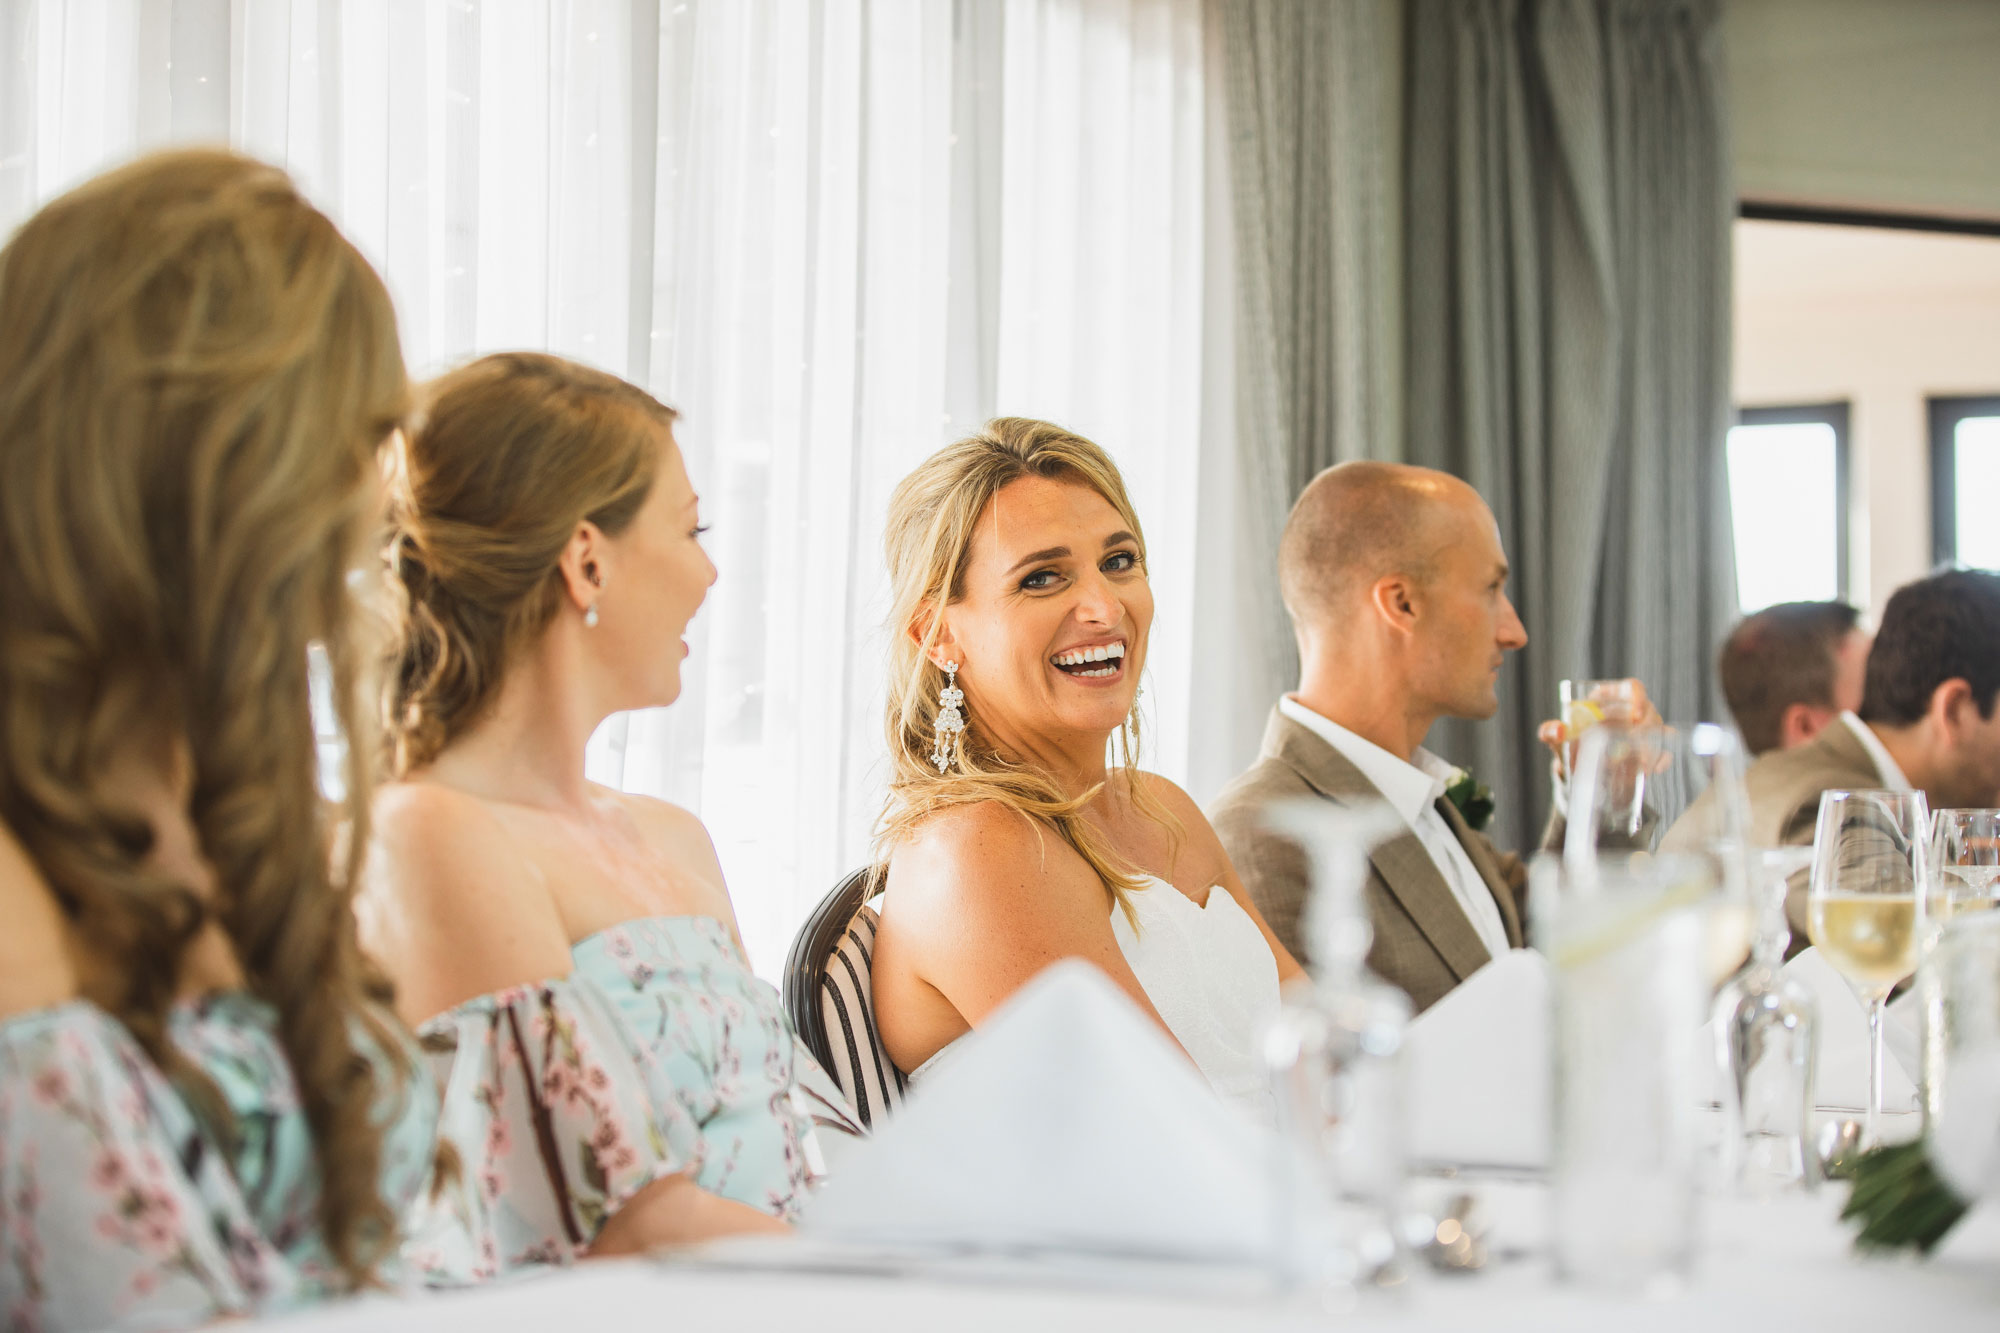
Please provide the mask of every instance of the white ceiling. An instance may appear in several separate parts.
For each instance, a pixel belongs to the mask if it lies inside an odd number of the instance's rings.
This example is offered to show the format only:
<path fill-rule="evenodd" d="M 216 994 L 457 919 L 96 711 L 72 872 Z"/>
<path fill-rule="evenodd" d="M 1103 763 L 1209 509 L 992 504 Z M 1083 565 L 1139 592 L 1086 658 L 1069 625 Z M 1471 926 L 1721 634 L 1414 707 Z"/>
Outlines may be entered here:
<path fill-rule="evenodd" d="M 1735 225 L 1735 279 L 1738 301 L 1763 302 L 1892 295 L 2000 300 L 2000 238 L 1829 225 L 1740 220 Z"/>

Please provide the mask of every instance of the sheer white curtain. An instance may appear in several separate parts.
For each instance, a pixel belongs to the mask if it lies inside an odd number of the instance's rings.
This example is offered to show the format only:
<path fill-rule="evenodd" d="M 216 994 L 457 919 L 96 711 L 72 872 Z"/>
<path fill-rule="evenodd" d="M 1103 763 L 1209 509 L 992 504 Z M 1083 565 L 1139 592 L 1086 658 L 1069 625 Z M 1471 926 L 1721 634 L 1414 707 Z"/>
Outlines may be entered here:
<path fill-rule="evenodd" d="M 1156 767 L 1186 775 L 1197 627 L 1195 598 L 1204 392 L 1204 306 L 1207 101 L 1201 0 L 7 0 L 0 16 L 0 233 L 75 181 L 152 145 L 224 140 L 286 166 L 382 268 L 399 307 L 409 361 L 420 375 L 503 346 L 548 348 L 632 377 L 684 411 L 679 436 L 710 518 L 721 579 L 696 623 L 685 695 L 675 708 L 613 719 L 591 744 L 594 776 L 693 806 L 715 835 L 756 967 L 775 977 L 796 924 L 841 873 L 864 860 L 881 793 L 882 521 L 889 491 L 916 461 L 953 435 L 996 413 L 1047 416 L 1100 440 L 1123 466 L 1151 538 L 1158 613 L 1148 687 Z"/>

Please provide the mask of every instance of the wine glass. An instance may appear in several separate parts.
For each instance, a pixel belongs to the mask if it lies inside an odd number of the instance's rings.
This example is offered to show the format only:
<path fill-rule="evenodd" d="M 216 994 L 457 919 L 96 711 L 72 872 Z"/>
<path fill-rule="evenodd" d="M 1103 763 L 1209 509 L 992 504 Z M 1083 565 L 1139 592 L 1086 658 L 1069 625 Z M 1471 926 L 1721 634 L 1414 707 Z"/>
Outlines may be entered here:
<path fill-rule="evenodd" d="M 1931 907 L 1936 925 L 1957 916 L 2000 906 L 2000 809 L 1945 809 L 1934 812 L 1931 845 L 1931 867 L 1935 882 Z"/>
<path fill-rule="evenodd" d="M 1869 1096 L 1862 1148 L 1879 1144 L 1883 1093 L 1884 1013 L 1890 992 L 1916 971 L 1928 913 L 1930 819 L 1926 797 L 1920 792 L 1830 790 L 1821 795 L 1808 900 L 1808 933 L 1812 943 L 1848 983 L 1867 1008 L 1870 1037 Z"/>
<path fill-rule="evenodd" d="M 1749 805 L 1744 784 L 1744 751 L 1734 734 L 1716 725 L 1627 725 L 1607 719 L 1586 731 L 1577 748 L 1576 765 L 1569 785 L 1563 860 L 1572 871 L 1585 876 L 1593 864 L 1622 861 L 1663 851 L 1703 858 L 1719 891 L 1706 905 L 1704 929 L 1711 981 L 1717 984 L 1738 970 L 1749 954 L 1756 917 L 1748 837 Z"/>

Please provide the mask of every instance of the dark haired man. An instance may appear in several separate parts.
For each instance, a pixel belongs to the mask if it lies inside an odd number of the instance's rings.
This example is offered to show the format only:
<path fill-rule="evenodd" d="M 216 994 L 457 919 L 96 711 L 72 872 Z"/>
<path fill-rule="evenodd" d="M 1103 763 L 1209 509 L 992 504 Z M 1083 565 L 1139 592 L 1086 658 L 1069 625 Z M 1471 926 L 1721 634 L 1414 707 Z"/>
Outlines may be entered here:
<path fill-rule="evenodd" d="M 1846 602 L 1782 602 L 1745 617 L 1729 634 L 1719 654 L 1718 671 L 1723 694 L 1751 756 L 1793 748 L 1814 738 L 1840 715 L 1860 709 L 1871 638 L 1858 624 L 1858 611 Z"/>
<path fill-rule="evenodd" d="M 1924 790 L 1933 809 L 1994 807 L 2000 798 L 2000 574 L 1955 569 L 1904 585 L 1889 600 L 1869 655 L 1860 713 L 1842 713 L 1806 744 L 1765 754 L 1750 766 L 1746 778 L 1754 845 L 1809 844 L 1813 838 L 1821 792 L 1832 789 Z M 1706 793 L 1677 822 L 1662 845 L 1668 850 L 1699 845 L 1712 818 Z M 1796 943 L 1805 941 L 1804 901 L 1796 887 L 1788 907 Z"/>

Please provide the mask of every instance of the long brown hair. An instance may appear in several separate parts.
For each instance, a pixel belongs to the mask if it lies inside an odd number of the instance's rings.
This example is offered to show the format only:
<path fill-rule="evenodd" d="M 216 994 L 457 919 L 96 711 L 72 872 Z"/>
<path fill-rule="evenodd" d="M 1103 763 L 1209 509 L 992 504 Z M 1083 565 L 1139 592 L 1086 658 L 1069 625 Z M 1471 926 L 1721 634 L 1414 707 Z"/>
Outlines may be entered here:
<path fill-rule="evenodd" d="M 1027 477 L 1060 478 L 1088 486 L 1106 499 L 1145 552 L 1142 528 L 1116 465 L 1098 444 L 1050 423 L 1027 418 L 1000 418 L 934 454 L 900 483 L 890 501 L 885 543 L 893 596 L 886 730 L 892 768 L 888 801 L 878 830 L 878 861 L 934 813 L 950 806 L 996 801 L 1057 832 L 1100 878 L 1113 902 L 1134 919 L 1127 895 L 1144 887 L 1144 876 L 1118 856 L 1083 812 L 1102 788 L 1071 797 L 1050 773 L 1003 757 L 982 737 L 979 718 L 970 715 L 956 755 L 943 773 L 929 759 L 945 676 L 931 659 L 943 617 L 923 613 L 959 600 L 978 519 L 993 496 L 1008 483 Z M 1148 791 L 1138 768 L 1140 725 L 1136 700 L 1119 732 L 1116 772 L 1135 808 L 1165 827 L 1177 843 L 1183 831 L 1174 816 Z"/>
<path fill-rule="evenodd" d="M 345 812 L 329 810 L 320 793 L 309 687 L 309 644 L 325 647 L 341 722 L 357 738 L 369 652 L 358 645 L 349 575 L 380 523 L 377 448 L 406 410 L 407 384 L 392 308 L 377 274 L 280 171 L 224 151 L 163 152 L 97 178 L 45 206 L 0 251 L 0 811 L 58 897 L 89 957 L 85 993 L 120 1021 L 225 1135 L 233 1133 L 213 1088 L 165 1036 L 186 945 L 211 916 L 225 929 L 252 991 L 274 1006 L 316 1148 L 324 1241 L 348 1279 L 363 1285 L 397 1240 L 396 1220 L 378 1192 L 380 1073 L 356 1046 L 362 1031 L 385 1053 L 401 1049 L 374 1002 L 386 992 L 358 951 L 351 899 L 367 835 L 368 764 L 359 752 L 347 764 Z M 184 745 L 192 769 L 188 815 L 216 883 L 208 897 L 147 866 L 155 838 L 145 816 L 108 794 L 107 771 L 137 742 L 154 736 Z"/>
<path fill-rule="evenodd" d="M 611 537 L 622 533 L 639 513 L 654 483 L 676 413 L 638 387 L 609 374 L 548 354 L 517 352 L 486 356 L 427 384 L 392 471 L 390 563 L 405 604 L 391 656 L 387 723 L 392 771 L 400 775 L 427 764 L 484 715 L 519 650 L 544 630 L 562 601 L 560 559 L 579 524 L 587 520 Z"/>

